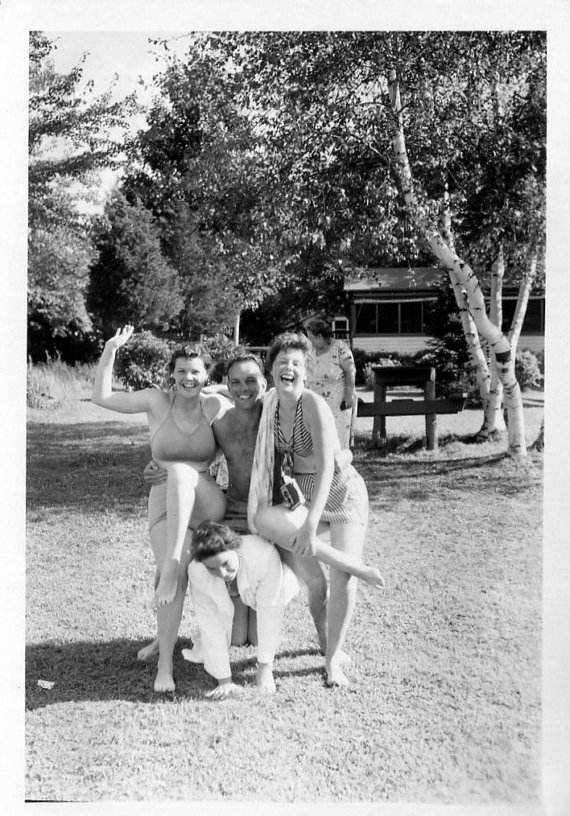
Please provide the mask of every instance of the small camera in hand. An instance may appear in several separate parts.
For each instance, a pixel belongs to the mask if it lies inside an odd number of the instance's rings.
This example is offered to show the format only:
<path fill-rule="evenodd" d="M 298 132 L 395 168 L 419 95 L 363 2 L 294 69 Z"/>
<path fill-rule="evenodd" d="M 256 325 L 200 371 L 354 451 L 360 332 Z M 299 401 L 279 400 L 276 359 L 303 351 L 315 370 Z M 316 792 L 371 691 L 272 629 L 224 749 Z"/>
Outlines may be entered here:
<path fill-rule="evenodd" d="M 302 505 L 305 504 L 305 498 L 300 488 L 295 479 L 283 474 L 282 479 L 282 483 L 280 487 L 280 491 L 283 499 L 283 502 L 291 511 Z"/>

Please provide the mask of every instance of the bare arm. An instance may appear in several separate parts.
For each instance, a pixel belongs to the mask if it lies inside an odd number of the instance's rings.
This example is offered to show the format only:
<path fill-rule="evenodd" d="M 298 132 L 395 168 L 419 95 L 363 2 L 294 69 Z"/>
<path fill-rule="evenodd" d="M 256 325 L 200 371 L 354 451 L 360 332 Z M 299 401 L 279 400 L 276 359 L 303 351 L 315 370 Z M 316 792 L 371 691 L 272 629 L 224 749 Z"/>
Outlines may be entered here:
<path fill-rule="evenodd" d="M 128 342 L 134 331 L 132 326 L 127 325 L 122 329 L 118 329 L 115 335 L 106 342 L 104 349 L 97 368 L 92 392 L 91 401 L 95 404 L 108 409 L 123 413 L 141 413 L 149 410 L 149 394 L 147 390 L 136 392 L 112 392 L 112 373 L 117 350 Z"/>
<path fill-rule="evenodd" d="M 334 473 L 334 451 L 338 444 L 333 416 L 326 402 L 310 391 L 310 396 L 304 403 L 304 416 L 307 427 L 311 434 L 313 445 L 313 452 L 315 459 L 316 482 L 307 517 L 297 535 L 295 551 L 303 555 L 315 554 L 315 542 L 317 528 L 328 498 Z"/>
<path fill-rule="evenodd" d="M 356 368 L 352 355 L 340 363 L 345 375 L 344 384 L 344 389 L 343 398 L 341 404 L 341 410 L 346 410 L 352 407 L 352 403 L 355 395 L 355 388 Z"/>

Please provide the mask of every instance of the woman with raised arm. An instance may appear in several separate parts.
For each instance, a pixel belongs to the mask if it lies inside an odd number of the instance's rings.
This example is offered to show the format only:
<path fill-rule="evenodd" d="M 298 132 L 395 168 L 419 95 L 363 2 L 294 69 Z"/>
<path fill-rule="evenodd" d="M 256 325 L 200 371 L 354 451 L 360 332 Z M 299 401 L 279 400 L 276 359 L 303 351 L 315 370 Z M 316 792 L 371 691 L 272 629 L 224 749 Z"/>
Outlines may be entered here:
<path fill-rule="evenodd" d="M 348 681 L 341 667 L 345 657 L 342 648 L 355 603 L 356 576 L 376 587 L 383 587 L 384 581 L 378 570 L 364 565 L 355 569 L 354 562 L 361 562 L 368 515 L 368 499 L 365 483 L 351 464 L 335 471 L 335 454 L 340 448 L 333 415 L 324 399 L 306 388 L 306 359 L 312 349 L 305 335 L 288 333 L 278 336 L 267 352 L 267 361 L 275 387 L 265 398 L 254 458 L 248 505 L 248 521 L 252 531 L 299 555 L 316 557 L 330 565 L 330 594 L 327 616 L 327 643 L 325 659 L 328 685 L 347 685 Z M 321 541 L 318 534 L 329 529 L 332 547 Z"/>
<path fill-rule="evenodd" d="M 158 634 L 158 667 L 153 689 L 159 692 L 173 691 L 175 687 L 173 676 L 173 653 L 178 633 L 187 585 L 187 570 L 190 560 L 191 528 L 206 519 L 222 520 L 225 508 L 224 494 L 207 471 L 215 455 L 216 445 L 211 427 L 213 421 L 232 404 L 219 394 L 205 395 L 201 393 L 207 381 L 211 360 L 201 346 L 183 345 L 174 349 L 169 365 L 173 386 L 171 391 L 154 388 L 131 392 L 112 392 L 112 373 L 116 353 L 132 336 L 134 329 L 128 324 L 106 342 L 96 373 L 92 396 L 94 404 L 122 413 L 147 413 L 153 458 L 169 472 L 166 483 L 151 487 L 148 503 L 150 538 L 156 564 L 155 588 Z M 139 653 L 139 660 L 152 656 Z"/>

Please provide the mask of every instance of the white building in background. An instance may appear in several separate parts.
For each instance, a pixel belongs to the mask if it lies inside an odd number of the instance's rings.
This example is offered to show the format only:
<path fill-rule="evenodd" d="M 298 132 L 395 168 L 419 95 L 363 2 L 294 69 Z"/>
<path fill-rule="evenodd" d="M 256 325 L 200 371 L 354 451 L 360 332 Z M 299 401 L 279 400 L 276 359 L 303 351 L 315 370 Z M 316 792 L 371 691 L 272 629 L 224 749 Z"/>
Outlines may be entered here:
<path fill-rule="evenodd" d="M 413 354 L 426 348 L 429 337 L 425 332 L 424 311 L 427 304 L 435 300 L 437 295 L 435 289 L 443 271 L 437 268 L 425 267 L 412 270 L 401 268 L 382 268 L 369 270 L 370 278 L 345 280 L 344 289 L 347 296 L 347 317 L 337 316 L 334 322 L 335 336 L 350 338 L 352 346 L 368 352 L 396 352 L 400 354 Z M 545 305 L 544 294 L 531 294 L 518 346 L 518 350 L 529 349 L 535 353 L 544 350 Z M 508 331 L 517 300 L 517 289 L 503 287 L 503 331 Z"/>

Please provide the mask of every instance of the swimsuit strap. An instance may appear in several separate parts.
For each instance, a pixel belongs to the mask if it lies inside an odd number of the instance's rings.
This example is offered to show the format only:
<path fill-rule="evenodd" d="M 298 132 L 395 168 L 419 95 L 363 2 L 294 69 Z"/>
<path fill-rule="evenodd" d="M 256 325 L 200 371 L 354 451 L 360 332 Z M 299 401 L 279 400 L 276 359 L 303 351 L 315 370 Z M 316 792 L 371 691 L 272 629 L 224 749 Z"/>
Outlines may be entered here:
<path fill-rule="evenodd" d="M 311 454 L 313 449 L 312 438 L 303 421 L 302 400 L 302 394 L 297 403 L 290 440 L 285 439 L 280 423 L 279 416 L 279 404 L 277 404 L 275 416 L 275 443 L 278 450 L 284 453 L 286 458 L 292 460 L 293 453 L 305 457 Z"/>

